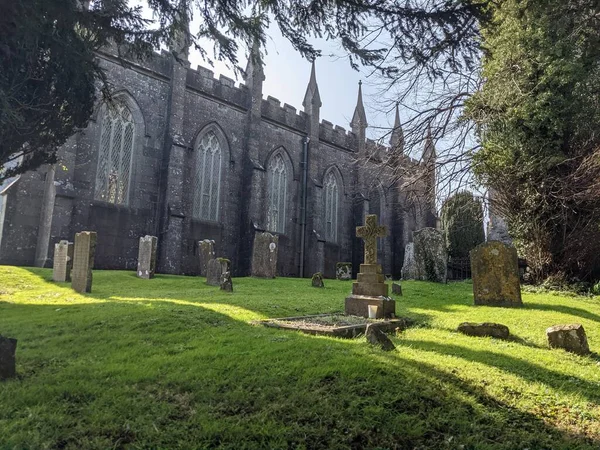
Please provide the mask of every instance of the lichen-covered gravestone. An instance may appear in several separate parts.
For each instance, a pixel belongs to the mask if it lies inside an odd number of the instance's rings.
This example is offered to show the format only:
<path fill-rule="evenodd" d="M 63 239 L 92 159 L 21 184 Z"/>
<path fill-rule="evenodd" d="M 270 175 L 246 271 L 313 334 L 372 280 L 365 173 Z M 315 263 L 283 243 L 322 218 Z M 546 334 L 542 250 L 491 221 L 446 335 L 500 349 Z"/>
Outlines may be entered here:
<path fill-rule="evenodd" d="M 312 287 L 323 288 L 324 288 L 324 283 L 322 274 L 320 272 L 316 272 L 312 277 L 311 283 L 312 281 Z"/>
<path fill-rule="evenodd" d="M 220 286 L 221 284 L 223 274 L 230 271 L 230 260 L 225 258 L 217 258 L 209 261 L 207 271 L 206 284 L 213 286 Z"/>
<path fill-rule="evenodd" d="M 442 283 L 446 283 L 447 279 L 447 253 L 444 235 L 441 231 L 434 228 L 427 227 L 413 233 L 414 251 L 414 255 L 416 274 L 415 279 Z"/>
<path fill-rule="evenodd" d="M 255 277 L 266 278 L 275 278 L 277 273 L 278 245 L 279 236 L 266 232 L 255 234 L 253 249 L 251 271 L 251 275 Z"/>
<path fill-rule="evenodd" d="M 572 324 L 568 325 L 558 325 L 548 328 L 546 331 L 549 347 L 554 348 L 561 348 L 567 351 L 581 355 L 586 355 L 590 353 L 587 337 L 584 329 L 581 324 Z"/>
<path fill-rule="evenodd" d="M 478 246 L 470 252 L 474 299 L 475 305 L 499 306 L 522 306 L 517 254 L 516 249 L 498 241 L 492 241 Z"/>
<path fill-rule="evenodd" d="M 15 377 L 16 373 L 16 365 L 15 356 L 17 344 L 17 340 L 16 339 L 4 337 L 0 336 L 0 380 L 2 380 Z"/>
<path fill-rule="evenodd" d="M 74 244 L 62 239 L 60 242 L 55 244 L 55 248 L 53 262 L 53 281 L 60 282 L 67 282 L 71 281 L 71 274 L 73 262 L 73 258 Z"/>
<path fill-rule="evenodd" d="M 351 280 L 352 276 L 352 263 L 348 262 L 338 262 L 336 265 L 336 278 L 339 280 Z"/>
<path fill-rule="evenodd" d="M 401 276 L 403 280 L 412 280 L 417 279 L 418 275 L 417 272 L 415 259 L 414 254 L 414 243 L 411 242 L 406 245 L 405 250 L 403 264 L 401 271 Z"/>
<path fill-rule="evenodd" d="M 200 272 L 200 276 L 206 276 L 209 261 L 215 259 L 215 252 L 214 248 L 215 242 L 214 240 L 205 239 L 205 240 L 198 241 L 199 254 Z"/>
<path fill-rule="evenodd" d="M 396 295 L 402 296 L 402 288 L 400 284 L 395 282 L 393 283 L 392 284 L 392 293 Z"/>
<path fill-rule="evenodd" d="M 83 231 L 75 235 L 73 267 L 72 274 L 72 288 L 76 291 L 82 293 L 87 292 L 91 292 L 92 284 L 92 272 L 94 261 L 97 237 L 97 232 Z"/>
<path fill-rule="evenodd" d="M 140 238 L 139 243 L 137 274 L 138 278 L 149 279 L 155 276 L 156 263 L 157 237 L 148 235 Z"/>
<path fill-rule="evenodd" d="M 220 290 L 221 290 L 229 292 L 233 292 L 233 286 L 232 282 L 231 273 L 229 271 L 222 273 L 220 285 Z"/>

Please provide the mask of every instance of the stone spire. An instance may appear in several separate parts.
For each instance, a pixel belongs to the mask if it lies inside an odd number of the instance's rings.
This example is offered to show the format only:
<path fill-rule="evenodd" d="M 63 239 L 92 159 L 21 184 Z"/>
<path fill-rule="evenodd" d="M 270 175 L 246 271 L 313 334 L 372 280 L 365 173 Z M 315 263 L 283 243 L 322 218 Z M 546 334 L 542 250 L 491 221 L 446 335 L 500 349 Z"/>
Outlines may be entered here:
<path fill-rule="evenodd" d="M 423 151 L 422 162 L 426 164 L 433 163 L 437 160 L 437 155 L 431 132 L 431 128 L 428 124 L 427 130 L 427 134 L 425 142 L 424 150 Z"/>
<path fill-rule="evenodd" d="M 390 145 L 392 149 L 398 154 L 402 154 L 404 149 L 404 137 L 399 115 L 399 106 L 396 102 L 395 113 L 395 120 L 394 125 L 390 139 Z"/>
<path fill-rule="evenodd" d="M 364 131 L 368 126 L 366 115 L 363 103 L 362 94 L 362 81 L 359 81 L 358 97 L 356 106 L 352 120 L 350 124 L 354 133 L 358 134 L 357 130 L 361 129 Z"/>
<path fill-rule="evenodd" d="M 250 53 L 244 73 L 244 80 L 247 87 L 251 88 L 255 81 L 262 83 L 265 79 L 262 60 L 260 53 L 259 46 L 259 42 L 255 40 L 251 49 Z"/>
<path fill-rule="evenodd" d="M 313 59 L 310 78 L 305 95 L 303 102 L 305 112 L 311 111 L 316 108 L 316 109 L 320 108 L 322 104 L 316 79 L 315 62 Z"/>

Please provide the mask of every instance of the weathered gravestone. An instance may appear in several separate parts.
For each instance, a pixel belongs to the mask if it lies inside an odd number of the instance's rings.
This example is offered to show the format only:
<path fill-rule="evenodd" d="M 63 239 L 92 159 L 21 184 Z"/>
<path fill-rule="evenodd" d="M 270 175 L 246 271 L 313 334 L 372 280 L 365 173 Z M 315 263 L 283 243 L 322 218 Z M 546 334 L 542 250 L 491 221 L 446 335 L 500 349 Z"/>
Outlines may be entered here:
<path fill-rule="evenodd" d="M 17 344 L 17 340 L 16 339 L 4 337 L 0 336 L 0 380 L 2 380 L 15 377 L 16 373 L 16 365 L 15 356 Z"/>
<path fill-rule="evenodd" d="M 360 264 L 360 271 L 357 277 L 357 281 L 352 284 L 352 294 L 345 301 L 345 314 L 356 315 L 369 318 L 369 307 L 377 306 L 376 318 L 389 318 L 395 315 L 395 301 L 388 297 L 389 287 L 384 281 L 381 265 L 377 263 L 377 238 L 387 236 L 387 227 L 377 225 L 377 215 L 367 215 L 365 226 L 356 227 L 356 235 L 364 240 L 364 264 Z"/>
<path fill-rule="evenodd" d="M 380 327 L 379 324 L 372 323 L 367 325 L 365 332 L 365 336 L 367 341 L 371 344 L 380 348 L 385 351 L 391 351 L 395 349 L 395 346 L 385 333 Z"/>
<path fill-rule="evenodd" d="M 92 284 L 92 271 L 94 263 L 97 236 L 96 232 L 83 231 L 75 235 L 73 267 L 72 274 L 72 288 L 76 291 L 82 293 L 87 292 L 91 292 Z"/>
<path fill-rule="evenodd" d="M 402 288 L 400 284 L 395 282 L 393 283 L 392 284 L 392 293 L 397 295 L 402 296 Z"/>
<path fill-rule="evenodd" d="M 418 279 L 418 275 L 416 267 L 416 263 L 414 253 L 414 243 L 411 242 L 406 245 L 405 250 L 403 264 L 401 271 L 401 278 L 404 280 L 411 280 Z"/>
<path fill-rule="evenodd" d="M 233 287 L 231 275 L 230 271 L 229 271 L 222 273 L 220 285 L 220 290 L 226 291 L 229 292 L 233 292 Z"/>
<path fill-rule="evenodd" d="M 567 351 L 581 355 L 586 355 L 590 353 L 587 337 L 584 329 L 581 324 L 572 324 L 568 325 L 558 325 L 548 328 L 546 331 L 549 347 L 554 348 L 561 348 Z"/>
<path fill-rule="evenodd" d="M 60 282 L 67 282 L 71 281 L 71 274 L 73 263 L 74 244 L 62 239 L 60 242 L 55 244 L 55 248 L 53 262 L 53 281 Z"/>
<path fill-rule="evenodd" d="M 503 324 L 493 323 L 476 323 L 464 322 L 458 325 L 457 331 L 466 335 L 480 337 L 492 337 L 502 339 L 508 339 L 509 335 L 509 328 Z"/>
<path fill-rule="evenodd" d="M 336 265 L 336 278 L 339 280 L 351 280 L 352 276 L 352 263 L 348 262 L 338 262 Z"/>
<path fill-rule="evenodd" d="M 139 239 L 138 263 L 137 268 L 137 277 L 145 279 L 149 279 L 153 278 L 155 274 L 156 264 L 157 237 L 147 235 Z"/>
<path fill-rule="evenodd" d="M 198 241 L 199 254 L 200 272 L 200 276 L 206 276 L 209 261 L 215 259 L 215 252 L 214 248 L 215 242 L 214 240 L 205 239 L 205 240 Z"/>
<path fill-rule="evenodd" d="M 207 275 L 206 284 L 213 286 L 220 286 L 223 274 L 230 271 L 230 260 L 225 258 L 217 258 L 209 261 L 207 269 Z"/>
<path fill-rule="evenodd" d="M 419 280 L 446 283 L 447 279 L 447 252 L 444 234 L 439 230 L 427 227 L 413 233 L 414 251 L 415 271 L 416 275 L 415 279 Z"/>
<path fill-rule="evenodd" d="M 312 277 L 312 287 L 323 288 L 324 288 L 324 284 L 323 277 L 321 273 L 322 272 L 316 272 Z"/>
<path fill-rule="evenodd" d="M 516 249 L 498 241 L 481 244 L 470 252 L 474 299 L 475 305 L 501 306 L 522 306 L 517 255 Z"/>
<path fill-rule="evenodd" d="M 251 275 L 255 277 L 268 278 L 275 278 L 277 273 L 278 244 L 279 236 L 266 232 L 262 233 L 256 233 L 254 239 L 252 259 L 251 270 Z"/>

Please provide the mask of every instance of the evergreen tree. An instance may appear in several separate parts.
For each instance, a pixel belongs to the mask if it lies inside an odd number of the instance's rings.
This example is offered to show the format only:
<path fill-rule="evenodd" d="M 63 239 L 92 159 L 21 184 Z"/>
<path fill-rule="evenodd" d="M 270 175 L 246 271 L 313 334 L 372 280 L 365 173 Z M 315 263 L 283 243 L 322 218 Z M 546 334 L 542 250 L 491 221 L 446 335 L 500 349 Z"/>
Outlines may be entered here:
<path fill-rule="evenodd" d="M 483 212 L 481 202 L 475 198 L 471 192 L 464 191 L 458 193 L 447 199 L 442 207 L 441 216 L 442 225 L 446 238 L 446 244 L 449 256 L 455 258 L 464 258 L 469 256 L 469 252 L 478 245 L 485 241 L 483 222 Z"/>

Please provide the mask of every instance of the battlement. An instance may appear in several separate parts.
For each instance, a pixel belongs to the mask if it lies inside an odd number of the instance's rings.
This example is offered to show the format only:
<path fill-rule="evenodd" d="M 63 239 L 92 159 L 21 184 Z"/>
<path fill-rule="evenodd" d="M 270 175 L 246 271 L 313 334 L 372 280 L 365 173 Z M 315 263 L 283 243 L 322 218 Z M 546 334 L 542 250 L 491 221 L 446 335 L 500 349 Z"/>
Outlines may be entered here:
<path fill-rule="evenodd" d="M 98 52 L 100 56 L 119 63 L 125 66 L 129 66 L 149 72 L 165 78 L 170 79 L 171 75 L 171 54 L 163 50 L 160 52 L 154 52 L 146 58 L 139 60 L 134 60 L 127 57 L 127 45 L 123 46 L 120 53 L 117 44 L 112 44 L 102 48 Z"/>
<path fill-rule="evenodd" d="M 261 112 L 262 116 L 276 122 L 300 131 L 305 132 L 307 124 L 306 125 L 307 116 L 303 112 L 297 113 L 297 109 L 287 103 L 281 106 L 281 102 L 276 98 L 268 96 L 266 100 L 262 99 Z"/>
<path fill-rule="evenodd" d="M 235 86 L 235 81 L 232 79 L 221 74 L 217 80 L 214 75 L 213 71 L 198 65 L 196 69 L 188 69 L 187 73 L 186 82 L 187 88 L 198 92 L 202 92 L 214 97 L 219 98 L 228 103 L 231 103 L 245 109 L 249 108 L 249 98 L 248 89 L 242 84 L 238 87 Z"/>
<path fill-rule="evenodd" d="M 357 150 L 357 142 L 354 134 L 339 126 L 335 126 L 330 122 L 323 119 L 321 122 L 319 129 L 319 139 L 332 144 L 355 151 Z"/>

